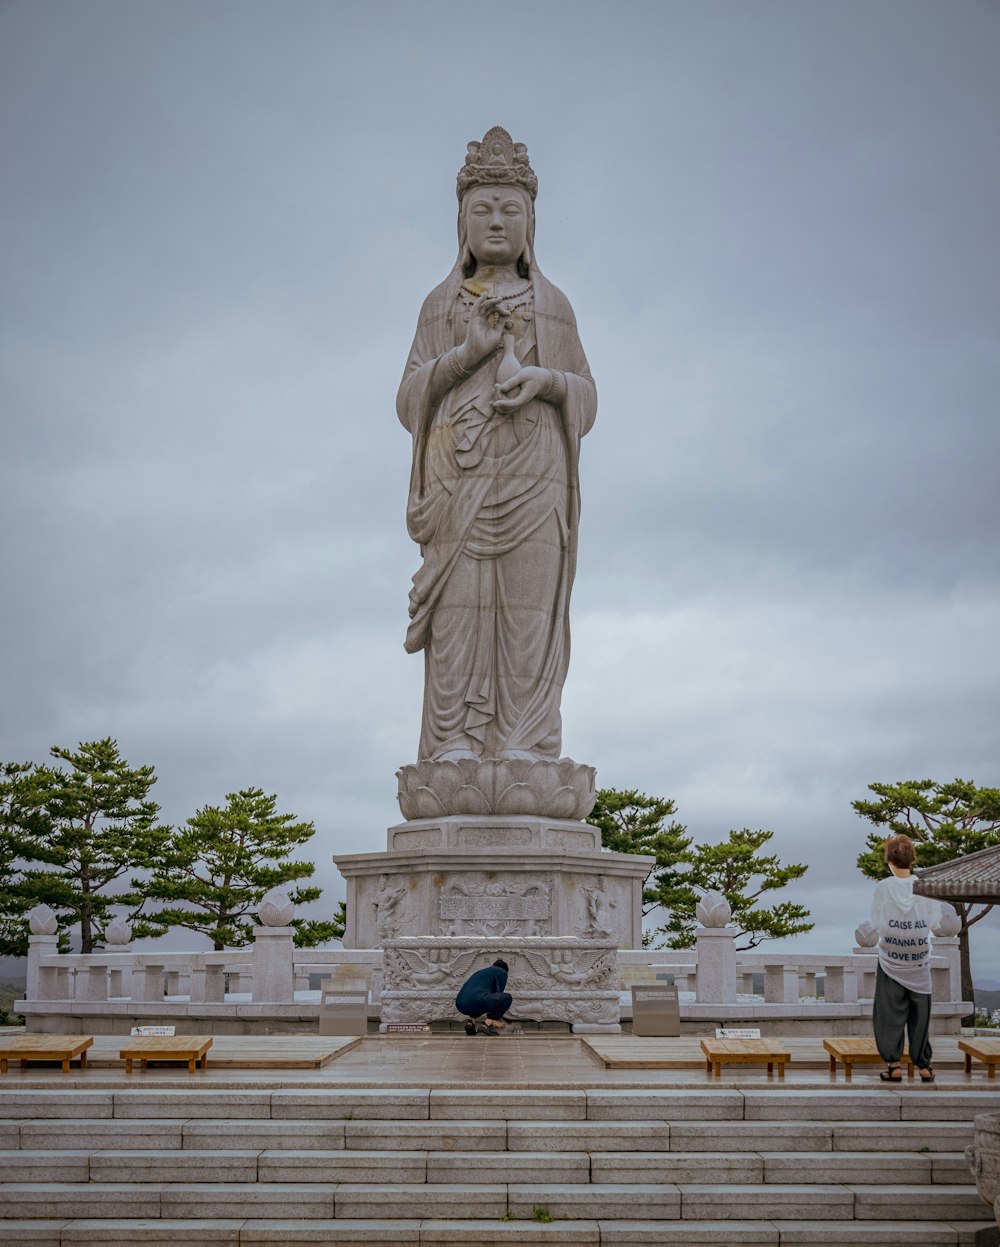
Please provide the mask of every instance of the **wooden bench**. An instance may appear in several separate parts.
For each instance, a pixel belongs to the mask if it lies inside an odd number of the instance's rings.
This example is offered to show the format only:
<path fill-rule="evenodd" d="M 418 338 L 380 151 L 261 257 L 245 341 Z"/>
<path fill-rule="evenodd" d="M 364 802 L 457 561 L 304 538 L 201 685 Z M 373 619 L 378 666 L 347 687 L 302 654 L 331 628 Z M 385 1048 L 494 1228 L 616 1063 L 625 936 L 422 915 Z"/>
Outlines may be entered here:
<path fill-rule="evenodd" d="M 125 1060 L 125 1073 L 131 1074 L 133 1062 L 139 1060 L 141 1069 L 145 1069 L 148 1061 L 187 1061 L 189 1072 L 194 1072 L 199 1061 L 203 1072 L 208 1067 L 207 1053 L 213 1042 L 212 1036 L 134 1036 L 120 1050 L 119 1056 Z"/>
<path fill-rule="evenodd" d="M 37 1034 L 33 1033 L 20 1036 L 0 1037 L 0 1074 L 7 1074 L 8 1060 L 19 1060 L 22 1068 L 26 1068 L 29 1061 L 61 1061 L 63 1073 L 68 1073 L 71 1060 L 79 1056 L 81 1069 L 87 1068 L 87 1049 L 93 1045 L 93 1036 Z"/>
<path fill-rule="evenodd" d="M 965 1069 L 965 1074 L 971 1074 L 973 1057 L 983 1062 L 987 1067 L 987 1075 L 990 1080 L 995 1079 L 996 1067 L 1000 1060 L 1000 1038 L 972 1038 L 958 1040 L 958 1049 L 964 1053 Z"/>
<path fill-rule="evenodd" d="M 830 1039 L 824 1039 L 823 1046 L 829 1056 L 830 1073 L 835 1076 L 838 1060 L 844 1065 L 845 1081 L 850 1081 L 852 1077 L 852 1066 L 857 1065 L 882 1065 L 886 1064 L 878 1052 L 875 1040 L 871 1038 L 857 1038 L 839 1037 Z M 905 1052 L 900 1062 L 906 1066 L 908 1079 L 912 1079 L 914 1075 L 914 1066 Z"/>
<path fill-rule="evenodd" d="M 791 1058 L 789 1051 L 778 1042 L 765 1039 L 702 1039 L 699 1045 L 706 1058 L 707 1072 L 720 1076 L 724 1064 L 767 1064 L 767 1073 L 772 1074 L 776 1064 L 779 1078 L 784 1079 L 785 1065 Z"/>

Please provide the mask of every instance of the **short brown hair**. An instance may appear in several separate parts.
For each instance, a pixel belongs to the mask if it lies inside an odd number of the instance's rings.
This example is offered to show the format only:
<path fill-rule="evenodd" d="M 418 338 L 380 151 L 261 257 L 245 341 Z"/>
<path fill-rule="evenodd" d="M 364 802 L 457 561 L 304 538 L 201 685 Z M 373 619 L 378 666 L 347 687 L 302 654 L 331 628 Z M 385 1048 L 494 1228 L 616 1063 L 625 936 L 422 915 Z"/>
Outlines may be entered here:
<path fill-rule="evenodd" d="M 902 834 L 887 837 L 884 842 L 884 859 L 887 864 L 903 870 L 910 869 L 916 860 L 916 849 L 911 838 Z"/>

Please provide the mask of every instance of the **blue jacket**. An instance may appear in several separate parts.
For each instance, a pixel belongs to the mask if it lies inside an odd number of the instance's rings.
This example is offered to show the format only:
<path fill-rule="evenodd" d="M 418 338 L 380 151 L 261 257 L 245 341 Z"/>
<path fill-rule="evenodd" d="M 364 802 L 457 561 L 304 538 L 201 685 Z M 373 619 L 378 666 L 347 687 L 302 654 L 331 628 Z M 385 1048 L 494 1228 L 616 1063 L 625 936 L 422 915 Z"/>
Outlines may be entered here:
<path fill-rule="evenodd" d="M 504 991 L 508 975 L 507 971 L 499 967 L 490 966 L 473 973 L 463 985 L 456 998 L 455 1005 L 460 1013 L 472 1014 L 485 1011 L 477 1006 L 492 1002 L 496 995 Z"/>

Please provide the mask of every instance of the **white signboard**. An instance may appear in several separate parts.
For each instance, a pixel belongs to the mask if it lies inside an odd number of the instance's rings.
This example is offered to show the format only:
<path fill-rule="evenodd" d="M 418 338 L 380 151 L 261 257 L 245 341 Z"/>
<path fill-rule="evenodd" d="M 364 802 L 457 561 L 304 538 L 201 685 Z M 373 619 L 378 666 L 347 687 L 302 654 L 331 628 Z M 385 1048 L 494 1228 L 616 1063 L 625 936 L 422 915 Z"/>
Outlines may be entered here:
<path fill-rule="evenodd" d="M 761 1034 L 760 1028 L 716 1028 L 715 1037 L 719 1039 L 761 1039 Z"/>
<path fill-rule="evenodd" d="M 175 1026 L 158 1026 L 148 1025 L 132 1027 L 130 1033 L 131 1036 L 175 1036 Z"/>

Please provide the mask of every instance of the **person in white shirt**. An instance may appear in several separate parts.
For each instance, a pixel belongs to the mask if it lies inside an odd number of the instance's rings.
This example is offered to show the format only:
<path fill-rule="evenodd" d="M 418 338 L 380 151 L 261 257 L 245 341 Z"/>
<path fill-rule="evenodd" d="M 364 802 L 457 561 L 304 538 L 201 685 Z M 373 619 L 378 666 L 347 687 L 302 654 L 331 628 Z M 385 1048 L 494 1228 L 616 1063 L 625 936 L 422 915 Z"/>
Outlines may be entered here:
<path fill-rule="evenodd" d="M 929 1028 L 931 1005 L 930 940 L 931 927 L 940 917 L 941 903 L 914 894 L 911 870 L 916 858 L 915 843 L 906 835 L 896 835 L 885 839 L 885 860 L 892 875 L 876 884 L 870 922 L 879 931 L 878 964 L 873 1010 L 873 1027 L 878 1051 L 888 1068 L 879 1075 L 884 1082 L 898 1082 L 902 1080 L 901 1061 L 905 1034 L 910 1057 L 926 1084 L 934 1081 Z"/>

